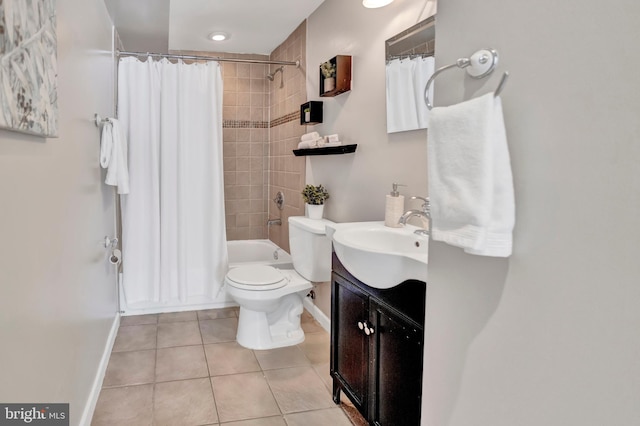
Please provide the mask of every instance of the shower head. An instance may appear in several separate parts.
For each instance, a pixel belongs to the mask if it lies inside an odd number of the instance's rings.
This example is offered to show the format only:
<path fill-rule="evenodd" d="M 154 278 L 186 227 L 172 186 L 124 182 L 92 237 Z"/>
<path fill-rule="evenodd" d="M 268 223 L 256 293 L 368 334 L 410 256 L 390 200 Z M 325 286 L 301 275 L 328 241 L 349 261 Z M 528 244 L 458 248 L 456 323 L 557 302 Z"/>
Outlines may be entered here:
<path fill-rule="evenodd" d="M 266 78 L 270 81 L 274 81 L 275 75 L 279 72 L 280 72 L 282 77 L 283 72 L 283 66 L 281 66 L 279 67 L 271 73 L 266 76 Z M 281 87 L 283 86 L 283 82 L 281 77 Z"/>

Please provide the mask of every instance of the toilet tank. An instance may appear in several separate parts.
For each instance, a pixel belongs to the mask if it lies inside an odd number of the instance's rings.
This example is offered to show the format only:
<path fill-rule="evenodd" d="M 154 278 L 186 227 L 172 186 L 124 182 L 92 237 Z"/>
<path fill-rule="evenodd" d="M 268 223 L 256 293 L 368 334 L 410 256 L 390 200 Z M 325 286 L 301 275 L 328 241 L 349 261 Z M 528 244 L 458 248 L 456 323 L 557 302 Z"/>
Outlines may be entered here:
<path fill-rule="evenodd" d="M 311 219 L 299 216 L 293 216 L 288 218 L 289 226 L 289 242 L 292 261 L 295 269 L 301 276 L 310 281 L 317 282 L 331 281 L 331 239 L 326 235 L 325 226 L 334 222 L 324 219 Z"/>

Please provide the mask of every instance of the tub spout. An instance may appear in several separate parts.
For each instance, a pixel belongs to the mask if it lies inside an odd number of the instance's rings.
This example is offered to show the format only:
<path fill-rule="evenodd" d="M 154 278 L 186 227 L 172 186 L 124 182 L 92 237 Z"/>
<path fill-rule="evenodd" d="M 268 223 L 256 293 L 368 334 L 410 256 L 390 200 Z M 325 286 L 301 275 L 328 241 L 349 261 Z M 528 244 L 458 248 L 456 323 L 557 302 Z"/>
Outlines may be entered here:
<path fill-rule="evenodd" d="M 281 219 L 269 219 L 267 222 L 267 226 L 278 225 L 282 225 Z"/>

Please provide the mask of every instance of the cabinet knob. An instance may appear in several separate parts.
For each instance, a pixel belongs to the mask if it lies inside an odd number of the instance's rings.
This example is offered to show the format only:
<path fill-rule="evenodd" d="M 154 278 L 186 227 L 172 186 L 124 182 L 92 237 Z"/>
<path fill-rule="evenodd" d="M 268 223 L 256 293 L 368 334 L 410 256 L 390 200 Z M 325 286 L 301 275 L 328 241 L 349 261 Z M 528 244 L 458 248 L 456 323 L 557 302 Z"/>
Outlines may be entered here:
<path fill-rule="evenodd" d="M 364 325 L 360 320 L 357 324 L 359 329 L 362 330 L 364 329 Z"/>
<path fill-rule="evenodd" d="M 364 331 L 367 336 L 374 334 L 375 331 L 373 327 L 370 327 L 366 322 L 364 325 Z"/>

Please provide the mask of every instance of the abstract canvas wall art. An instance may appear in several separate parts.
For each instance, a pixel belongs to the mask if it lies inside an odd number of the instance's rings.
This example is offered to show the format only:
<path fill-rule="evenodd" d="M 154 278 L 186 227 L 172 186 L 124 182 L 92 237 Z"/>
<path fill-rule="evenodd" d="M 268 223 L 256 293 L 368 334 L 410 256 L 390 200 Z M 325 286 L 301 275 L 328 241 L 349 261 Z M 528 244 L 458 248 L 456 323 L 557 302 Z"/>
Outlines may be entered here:
<path fill-rule="evenodd" d="M 58 129 L 57 87 L 56 81 L 57 71 L 56 0 L 0 0 L 0 128 L 47 137 L 57 137 Z"/>

